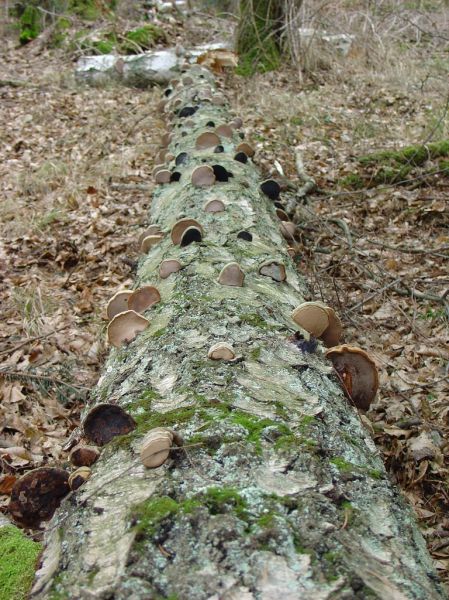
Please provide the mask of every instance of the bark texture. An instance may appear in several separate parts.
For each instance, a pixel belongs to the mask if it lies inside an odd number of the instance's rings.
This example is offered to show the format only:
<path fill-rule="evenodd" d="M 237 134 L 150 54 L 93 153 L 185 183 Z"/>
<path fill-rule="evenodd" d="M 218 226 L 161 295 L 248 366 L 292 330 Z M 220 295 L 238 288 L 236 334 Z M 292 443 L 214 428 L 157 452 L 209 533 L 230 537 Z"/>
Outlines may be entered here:
<path fill-rule="evenodd" d="M 181 173 L 181 181 L 159 186 L 153 195 L 150 220 L 168 234 L 140 260 L 136 283 L 157 285 L 163 300 L 145 313 L 152 325 L 128 346 L 112 350 L 95 392 L 94 402 L 116 402 L 135 417 L 138 429 L 107 444 L 87 483 L 63 502 L 50 524 L 40 567 L 35 579 L 33 598 L 195 599 L 240 600 L 389 598 L 428 600 L 446 598 L 412 514 L 396 488 L 390 482 L 373 441 L 344 396 L 319 344 L 294 345 L 288 338 L 297 330 L 289 313 L 308 296 L 306 285 L 289 257 L 272 202 L 259 191 L 260 175 L 250 159 L 246 165 L 233 159 L 240 135 L 222 139 L 224 153 L 194 149 L 196 137 L 207 129 L 206 123 L 224 124 L 230 120 L 227 107 L 198 100 L 197 93 L 216 86 L 210 73 L 196 66 L 189 72 L 195 83 L 175 88 L 165 110 L 173 122 L 172 154 L 187 153 L 187 162 L 175 169 Z M 186 444 L 158 469 L 145 469 L 138 458 L 140 440 L 147 430 L 160 425 L 177 429 Z M 194 217 L 204 228 L 204 241 L 183 248 L 173 245 L 168 232 L 181 217 Z M 195 166 L 222 164 L 234 177 L 203 190 L 192 186 L 190 176 Z M 217 280 L 224 264 L 238 262 L 246 274 L 243 288 L 220 285 Z M 231 342 L 239 358 L 231 363 L 207 359 L 208 347 L 219 341 Z M 281 283 L 259 274 L 259 266 L 269 259 L 285 264 L 288 279 Z M 184 265 L 181 271 L 162 280 L 157 272 L 162 259 L 176 258 Z M 195 114 L 184 119 L 173 113 L 173 102 L 182 99 L 178 107 L 199 106 Z M 218 197 L 227 207 L 220 213 L 204 212 L 204 204 Z M 242 229 L 253 233 L 252 242 L 236 237 Z"/>

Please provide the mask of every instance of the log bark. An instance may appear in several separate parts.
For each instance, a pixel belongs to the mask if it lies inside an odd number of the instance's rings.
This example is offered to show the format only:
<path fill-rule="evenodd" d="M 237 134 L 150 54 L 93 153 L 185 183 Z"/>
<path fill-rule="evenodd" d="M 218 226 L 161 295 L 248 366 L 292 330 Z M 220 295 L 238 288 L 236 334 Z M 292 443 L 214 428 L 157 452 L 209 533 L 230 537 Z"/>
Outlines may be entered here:
<path fill-rule="evenodd" d="M 151 325 L 126 347 L 112 349 L 91 403 L 111 402 L 121 406 L 137 420 L 136 431 L 107 443 L 89 481 L 64 501 L 48 526 L 43 554 L 32 592 L 32 598 L 197 599 L 328 599 L 376 598 L 428 600 L 446 598 L 411 511 L 388 478 L 380 456 L 354 408 L 347 401 L 319 345 L 293 343 L 290 338 L 297 328 L 290 318 L 292 309 L 309 297 L 306 285 L 289 256 L 272 202 L 259 191 L 260 175 L 251 160 L 244 164 L 233 159 L 240 139 L 238 132 L 222 140 L 224 153 L 195 149 L 195 140 L 211 119 L 217 126 L 230 121 L 227 107 L 197 100 L 198 91 L 217 87 L 210 73 L 196 66 L 189 71 L 195 83 L 174 89 L 165 110 L 173 123 L 172 154 L 188 153 L 187 163 L 175 168 L 182 174 L 180 181 L 158 186 L 153 196 L 149 219 L 167 235 L 140 260 L 136 285 L 151 284 L 159 288 L 162 300 L 146 313 Z M 159 426 L 174 428 L 184 439 L 184 449 L 172 452 L 169 460 L 155 470 L 143 467 L 138 456 L 144 432 Z M 185 217 L 196 219 L 204 228 L 204 241 L 181 248 L 172 244 L 169 233 L 176 220 Z M 196 188 L 190 183 L 193 168 L 203 164 L 224 166 L 234 176 L 209 188 Z M 224 264 L 237 261 L 245 273 L 244 287 L 221 286 L 217 281 Z M 206 355 L 215 342 L 229 342 L 238 354 L 235 361 L 213 361 Z M 259 274 L 259 266 L 271 259 L 286 267 L 287 281 L 279 282 Z M 178 258 L 183 268 L 165 279 L 158 277 L 161 260 Z M 172 112 L 175 98 L 183 100 L 178 107 L 200 106 L 194 115 L 184 118 Z M 204 206 L 210 199 L 222 199 L 226 210 L 218 213 L 205 213 Z M 238 237 L 241 229 L 253 233 L 252 242 Z"/>

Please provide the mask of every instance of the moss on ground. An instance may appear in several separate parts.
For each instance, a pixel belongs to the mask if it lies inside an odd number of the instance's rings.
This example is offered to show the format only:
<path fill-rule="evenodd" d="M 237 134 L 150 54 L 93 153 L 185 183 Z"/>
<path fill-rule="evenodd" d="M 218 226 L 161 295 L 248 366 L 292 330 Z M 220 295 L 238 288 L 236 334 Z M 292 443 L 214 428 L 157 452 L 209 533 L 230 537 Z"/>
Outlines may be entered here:
<path fill-rule="evenodd" d="M 41 548 L 40 544 L 29 539 L 19 530 L 12 526 L 0 527 L 0 600 L 21 600 L 27 598 L 34 576 L 36 564 Z"/>

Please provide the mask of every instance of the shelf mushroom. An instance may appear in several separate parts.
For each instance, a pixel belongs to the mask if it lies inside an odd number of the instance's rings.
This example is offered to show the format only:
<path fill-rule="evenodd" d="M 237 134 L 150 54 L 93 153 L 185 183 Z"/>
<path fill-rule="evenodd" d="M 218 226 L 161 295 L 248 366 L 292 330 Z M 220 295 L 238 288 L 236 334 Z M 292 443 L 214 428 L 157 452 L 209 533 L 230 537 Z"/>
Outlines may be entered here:
<path fill-rule="evenodd" d="M 82 485 L 90 478 L 92 473 L 90 468 L 86 466 L 82 466 L 74 471 L 74 472 L 70 474 L 68 481 L 69 486 L 72 491 L 76 490 Z"/>
<path fill-rule="evenodd" d="M 98 446 L 103 446 L 116 436 L 124 435 L 134 430 L 136 426 L 134 419 L 119 406 L 107 403 L 102 403 L 92 408 L 83 420 L 82 424 L 83 432 L 86 438 Z"/>
<path fill-rule="evenodd" d="M 222 285 L 232 286 L 237 287 L 242 287 L 244 282 L 245 275 L 241 268 L 239 264 L 235 262 L 231 262 L 224 266 L 219 275 L 218 282 Z"/>
<path fill-rule="evenodd" d="M 154 179 L 157 184 L 165 184 L 170 183 L 172 173 L 167 169 L 163 168 L 159 170 L 154 174 Z"/>
<path fill-rule="evenodd" d="M 182 245 L 182 243 L 185 233 L 189 230 L 193 229 L 198 231 L 199 235 L 199 240 L 194 241 L 201 241 L 203 233 L 203 229 L 201 225 L 195 220 L 190 218 L 183 218 L 176 222 L 171 231 L 171 237 L 173 244 L 178 245 Z M 191 231 L 188 233 L 192 234 L 195 233 Z"/>
<path fill-rule="evenodd" d="M 128 304 L 128 298 L 133 294 L 133 290 L 121 290 L 116 293 L 109 301 L 106 308 L 107 316 L 109 320 L 113 319 L 117 314 L 127 311 L 129 309 Z"/>
<path fill-rule="evenodd" d="M 296 308 L 292 314 L 292 319 L 301 327 L 315 337 L 321 339 L 326 346 L 336 345 L 340 339 L 342 331 L 342 327 L 341 322 L 338 316 L 332 308 L 327 306 L 320 302 L 305 302 Z"/>
<path fill-rule="evenodd" d="M 353 347 L 345 344 L 331 348 L 326 352 L 326 356 L 332 361 L 334 368 L 338 374 L 348 397 L 359 410 L 367 411 L 377 392 L 379 384 L 378 372 L 375 363 L 368 353 L 357 347 Z"/>
<path fill-rule="evenodd" d="M 72 464 L 77 467 L 83 467 L 81 466 L 89 467 L 97 461 L 100 455 L 100 451 L 95 446 L 83 445 L 79 444 L 72 449 L 69 456 L 69 459 Z"/>
<path fill-rule="evenodd" d="M 144 239 L 149 236 L 158 235 L 162 236 L 163 235 L 159 226 L 154 224 L 155 225 L 151 225 L 143 231 L 140 235 L 138 239 L 138 246 L 140 247 Z"/>
<path fill-rule="evenodd" d="M 251 145 L 246 142 L 241 142 L 241 143 L 237 145 L 236 150 L 238 152 L 243 152 L 249 157 L 253 157 L 255 153 L 254 149 Z"/>
<path fill-rule="evenodd" d="M 222 212 L 225 210 L 225 206 L 223 202 L 219 199 L 212 199 L 208 201 L 207 201 L 204 207 L 205 212 L 214 213 Z"/>
<path fill-rule="evenodd" d="M 270 260 L 265 262 L 261 265 L 259 269 L 259 273 L 264 276 L 271 277 L 274 281 L 281 282 L 286 281 L 286 271 L 285 267 L 281 262 Z"/>
<path fill-rule="evenodd" d="M 260 189 L 266 196 L 272 200 L 277 200 L 279 196 L 281 190 L 279 184 L 275 180 L 270 179 L 263 181 L 260 185 Z"/>
<path fill-rule="evenodd" d="M 150 430 L 143 439 L 141 446 L 140 455 L 141 460 L 144 465 L 149 468 L 156 468 L 162 465 L 167 459 L 173 444 L 174 434 L 170 429 L 160 427 Z"/>
<path fill-rule="evenodd" d="M 233 348 L 229 343 L 223 342 L 218 342 L 210 347 L 208 354 L 208 358 L 214 360 L 225 360 L 230 361 L 235 359 L 236 354 Z"/>
<path fill-rule="evenodd" d="M 133 310 L 126 310 L 113 317 L 108 326 L 107 331 L 108 342 L 115 347 L 119 347 L 125 343 L 131 342 L 137 335 L 148 327 L 149 323 L 148 319 L 145 318 Z"/>
<path fill-rule="evenodd" d="M 233 128 L 228 125 L 224 124 L 222 124 L 215 129 L 215 133 L 220 136 L 222 136 L 228 138 L 232 138 L 233 134 Z"/>
<path fill-rule="evenodd" d="M 164 259 L 160 265 L 159 270 L 159 274 L 162 279 L 166 279 L 171 274 L 177 272 L 181 269 L 181 264 L 178 260 L 174 259 Z"/>
<path fill-rule="evenodd" d="M 192 183 L 194 187 L 209 187 L 215 184 L 215 177 L 214 170 L 210 166 L 206 165 L 202 165 L 195 168 L 192 173 L 191 178 Z"/>
<path fill-rule="evenodd" d="M 293 222 L 289 221 L 282 221 L 279 228 L 281 233 L 285 239 L 290 240 L 294 238 L 297 230 L 296 226 Z"/>
<path fill-rule="evenodd" d="M 140 251 L 143 253 L 147 253 L 151 248 L 159 243 L 164 237 L 162 234 L 154 234 L 144 237 L 143 239 L 140 246 Z"/>
<path fill-rule="evenodd" d="M 52 516 L 64 497 L 70 492 L 68 481 L 69 477 L 69 472 L 58 468 L 42 467 L 28 472 L 16 481 L 12 489 L 9 506 L 9 512 L 17 523 L 29 527 L 37 527 L 41 521 L 49 520 Z"/>
<path fill-rule="evenodd" d="M 128 301 L 128 308 L 138 313 L 142 313 L 143 312 L 155 304 L 161 301 L 161 297 L 159 292 L 156 287 L 150 286 L 144 286 L 136 290 L 129 296 Z"/>
<path fill-rule="evenodd" d="M 196 150 L 203 150 L 213 148 L 219 144 L 220 144 L 220 137 L 216 133 L 210 132 L 204 132 L 196 139 L 195 146 Z"/>

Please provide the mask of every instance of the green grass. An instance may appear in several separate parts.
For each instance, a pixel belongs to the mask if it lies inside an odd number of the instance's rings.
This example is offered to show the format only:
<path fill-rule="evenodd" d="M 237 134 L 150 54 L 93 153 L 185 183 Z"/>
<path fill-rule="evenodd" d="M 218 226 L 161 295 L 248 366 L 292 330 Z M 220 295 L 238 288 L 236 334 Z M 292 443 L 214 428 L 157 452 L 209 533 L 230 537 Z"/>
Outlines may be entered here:
<path fill-rule="evenodd" d="M 0 600 L 21 600 L 27 598 L 34 576 L 36 564 L 41 548 L 40 544 L 29 539 L 20 531 L 12 526 L 0 527 Z"/>

